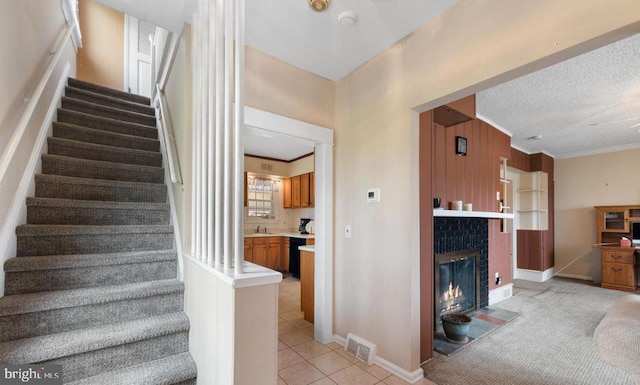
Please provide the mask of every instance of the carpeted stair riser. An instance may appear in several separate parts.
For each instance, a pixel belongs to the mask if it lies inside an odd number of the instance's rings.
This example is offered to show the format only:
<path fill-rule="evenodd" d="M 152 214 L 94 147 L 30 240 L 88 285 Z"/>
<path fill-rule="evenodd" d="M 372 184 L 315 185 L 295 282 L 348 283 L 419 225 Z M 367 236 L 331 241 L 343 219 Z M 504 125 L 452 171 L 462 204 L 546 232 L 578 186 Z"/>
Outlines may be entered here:
<path fill-rule="evenodd" d="M 136 182 L 155 183 L 164 183 L 164 172 L 162 168 L 156 167 L 124 164 L 100 161 L 88 160 L 46 154 L 42 156 L 42 173 L 83 178 Z"/>
<path fill-rule="evenodd" d="M 159 140 L 124 134 L 114 133 L 102 130 L 83 127 L 65 123 L 53 122 L 53 137 L 66 139 L 90 143 L 117 147 L 159 152 L 160 150 L 160 144 Z"/>
<path fill-rule="evenodd" d="M 196 381 L 197 369 L 195 363 L 188 352 L 175 355 L 148 362 L 111 372 L 107 372 L 91 377 L 69 383 L 69 385 L 99 385 L 132 384 L 159 385 L 195 385 Z"/>
<path fill-rule="evenodd" d="M 169 226 L 65 226 L 30 225 L 21 225 L 16 228 L 17 242 L 17 257 L 55 255 L 111 253 L 137 251 L 172 249 L 173 245 L 173 228 Z"/>
<path fill-rule="evenodd" d="M 162 167 L 162 156 L 160 152 L 156 152 L 124 148 L 88 143 L 60 138 L 48 137 L 48 154 L 89 160 L 93 160 L 117 163 L 158 167 Z"/>
<path fill-rule="evenodd" d="M 169 207 L 165 204 L 143 203 L 84 201 L 44 198 L 27 198 L 27 224 L 50 224 L 73 225 L 98 225 L 102 224 L 117 225 L 169 225 Z"/>
<path fill-rule="evenodd" d="M 84 306 L 54 309 L 46 311 L 0 317 L 0 342 L 34 337 L 84 328 L 103 325 L 109 323 L 145 318 L 157 315 L 179 312 L 183 310 L 183 292 L 171 292 L 152 296 L 127 299 L 113 302 L 99 303 Z"/>
<path fill-rule="evenodd" d="M 158 133 L 155 127 L 148 126 L 97 116 L 76 111 L 62 109 L 58 109 L 57 114 L 57 122 L 110 132 L 142 137 L 152 139 L 158 139 Z"/>
<path fill-rule="evenodd" d="M 82 267 L 33 271 L 7 272 L 5 278 L 5 295 L 23 294 L 48 291 L 65 290 L 141 282 L 152 280 L 170 279 L 176 277 L 177 273 L 176 260 L 172 260 L 149 263 L 132 263 L 117 265 Z"/>
<path fill-rule="evenodd" d="M 84 200 L 105 201 L 132 202 L 144 202 L 165 203 L 167 200 L 167 187 L 163 184 L 119 181 L 113 181 L 52 175 L 38 174 L 35 176 L 36 186 L 35 197 L 43 197 Z"/>
<path fill-rule="evenodd" d="M 62 101 L 61 108 L 76 111 L 117 120 L 149 126 L 154 126 L 156 123 L 156 118 L 148 115 L 120 110 L 115 108 L 87 102 L 67 97 L 62 97 Z"/>
<path fill-rule="evenodd" d="M 150 99 L 147 97 L 126 92 L 109 88 L 86 82 L 73 78 L 68 78 L 68 86 L 89 91 L 90 92 L 106 95 L 140 104 L 150 106 Z"/>
<path fill-rule="evenodd" d="M 93 103 L 111 107 L 127 111 L 134 112 L 151 116 L 155 116 L 155 110 L 148 105 L 144 105 L 96 93 L 89 91 L 67 86 L 65 89 L 65 96 L 68 97 Z"/>

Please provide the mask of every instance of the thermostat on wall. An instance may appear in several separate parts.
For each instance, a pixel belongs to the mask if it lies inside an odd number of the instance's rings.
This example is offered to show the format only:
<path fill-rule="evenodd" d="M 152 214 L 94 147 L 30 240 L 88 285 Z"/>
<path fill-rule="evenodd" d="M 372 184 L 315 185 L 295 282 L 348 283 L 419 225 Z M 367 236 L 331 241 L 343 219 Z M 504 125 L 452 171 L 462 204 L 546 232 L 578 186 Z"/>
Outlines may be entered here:
<path fill-rule="evenodd" d="M 375 189 L 371 189 L 367 190 L 367 201 L 368 203 L 375 202 L 379 202 L 380 200 L 380 189 L 378 188 L 373 188 Z"/>

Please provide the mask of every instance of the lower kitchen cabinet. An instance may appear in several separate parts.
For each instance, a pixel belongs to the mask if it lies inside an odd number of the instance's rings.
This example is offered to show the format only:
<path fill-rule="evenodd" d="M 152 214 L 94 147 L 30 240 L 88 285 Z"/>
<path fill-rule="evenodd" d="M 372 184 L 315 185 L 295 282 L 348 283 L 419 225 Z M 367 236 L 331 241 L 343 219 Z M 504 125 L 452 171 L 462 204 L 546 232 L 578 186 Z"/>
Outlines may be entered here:
<path fill-rule="evenodd" d="M 268 244 L 267 267 L 273 270 L 280 271 L 282 270 L 282 237 L 268 237 Z"/>
<path fill-rule="evenodd" d="M 245 238 L 244 241 L 244 260 L 248 262 L 254 262 L 253 255 L 253 238 Z"/>
<path fill-rule="evenodd" d="M 253 239 L 253 263 L 266 267 L 268 267 L 268 238 L 264 237 L 257 237 Z"/>
<path fill-rule="evenodd" d="M 314 322 L 314 262 L 315 252 L 300 250 L 300 267 L 301 301 L 301 310 L 303 311 L 305 320 L 312 323 Z"/>

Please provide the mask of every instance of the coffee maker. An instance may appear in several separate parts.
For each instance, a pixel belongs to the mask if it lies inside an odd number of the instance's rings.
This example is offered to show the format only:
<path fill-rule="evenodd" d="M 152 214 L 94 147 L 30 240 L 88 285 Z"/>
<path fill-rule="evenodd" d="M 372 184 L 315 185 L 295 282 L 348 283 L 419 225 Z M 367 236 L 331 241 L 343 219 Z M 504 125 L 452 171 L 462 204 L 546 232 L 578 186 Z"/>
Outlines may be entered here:
<path fill-rule="evenodd" d="M 306 225 L 312 220 L 309 218 L 301 218 L 299 228 L 300 234 L 309 234 L 306 229 Z"/>

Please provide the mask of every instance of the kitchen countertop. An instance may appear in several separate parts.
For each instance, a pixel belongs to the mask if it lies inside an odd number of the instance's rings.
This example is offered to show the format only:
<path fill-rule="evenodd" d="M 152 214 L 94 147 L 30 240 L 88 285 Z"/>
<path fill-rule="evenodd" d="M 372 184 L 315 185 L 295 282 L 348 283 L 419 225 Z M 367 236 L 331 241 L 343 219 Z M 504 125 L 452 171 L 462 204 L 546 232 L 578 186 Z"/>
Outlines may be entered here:
<path fill-rule="evenodd" d="M 311 252 L 315 253 L 315 247 L 314 245 L 310 245 L 308 246 L 300 246 L 297 248 L 301 251 L 304 251 Z"/>
<path fill-rule="evenodd" d="M 265 237 L 278 237 L 278 236 L 298 238 L 307 239 L 315 239 L 315 234 L 303 234 L 291 232 L 277 232 L 275 233 L 247 233 L 243 236 L 246 238 Z"/>

